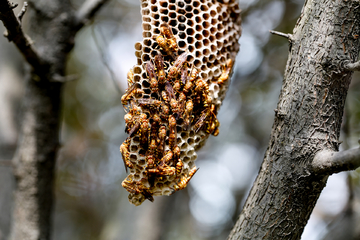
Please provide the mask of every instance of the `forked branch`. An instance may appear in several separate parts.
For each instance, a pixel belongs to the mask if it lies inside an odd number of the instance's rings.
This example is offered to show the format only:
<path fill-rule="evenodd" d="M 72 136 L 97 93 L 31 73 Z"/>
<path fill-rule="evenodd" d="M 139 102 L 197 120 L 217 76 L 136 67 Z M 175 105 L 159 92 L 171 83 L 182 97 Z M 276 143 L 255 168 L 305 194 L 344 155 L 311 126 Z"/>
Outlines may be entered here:
<path fill-rule="evenodd" d="M 25 12 L 26 8 L 24 3 L 24 7 L 18 19 L 15 15 L 12 9 L 17 6 L 11 4 L 6 0 L 0 0 L 0 19 L 4 25 L 7 30 L 4 34 L 10 42 L 12 41 L 16 46 L 25 58 L 30 65 L 35 69 L 39 69 L 42 64 L 39 56 L 33 46 L 29 38 L 23 31 L 21 25 L 21 19 Z"/>
<path fill-rule="evenodd" d="M 312 164 L 314 172 L 318 174 L 325 174 L 329 175 L 335 173 L 343 171 L 353 170 L 360 167 L 360 148 L 352 149 L 340 152 L 335 152 L 327 150 L 322 151 L 317 153 L 314 159 Z"/>

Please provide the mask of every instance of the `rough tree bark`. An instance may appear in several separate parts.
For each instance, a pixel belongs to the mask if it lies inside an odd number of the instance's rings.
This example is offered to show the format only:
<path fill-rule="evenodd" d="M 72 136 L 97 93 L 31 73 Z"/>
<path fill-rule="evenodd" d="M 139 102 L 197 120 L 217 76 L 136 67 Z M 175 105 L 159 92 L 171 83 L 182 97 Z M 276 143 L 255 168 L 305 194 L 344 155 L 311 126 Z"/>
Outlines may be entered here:
<path fill-rule="evenodd" d="M 75 11 L 68 0 L 51 0 L 29 1 L 29 33 L 31 40 L 24 33 L 21 28 L 21 20 L 27 8 L 23 8 L 17 18 L 13 12 L 14 6 L 6 0 L 0 0 L 0 18 L 7 30 L 5 36 L 16 45 L 31 67 L 27 67 L 26 80 L 26 91 L 23 101 L 23 111 L 21 137 L 13 160 L 14 174 L 16 178 L 16 185 L 12 226 L 10 239 L 16 240 L 20 239 L 29 240 L 50 239 L 51 229 L 51 212 L 53 205 L 53 192 L 54 170 L 59 144 L 59 135 L 61 100 L 61 91 L 63 84 L 67 79 L 65 72 L 66 61 L 69 51 L 73 48 L 75 35 L 94 15 L 107 0 L 87 0 L 79 10 Z"/>
<path fill-rule="evenodd" d="M 359 51 L 360 17 L 360 4 L 358 0 L 339 1 L 321 0 L 307 0 L 292 34 L 278 34 L 288 38 L 290 42 L 290 51 L 276 113 L 270 141 L 258 176 L 249 194 L 239 218 L 229 236 L 228 240 L 241 239 L 300 239 L 302 233 L 317 200 L 326 183 L 328 176 L 336 172 L 354 169 L 360 165 L 360 149 L 338 153 L 340 129 L 348 87 L 351 81 L 352 71 L 359 70 L 359 63 L 351 64 L 357 60 Z"/>

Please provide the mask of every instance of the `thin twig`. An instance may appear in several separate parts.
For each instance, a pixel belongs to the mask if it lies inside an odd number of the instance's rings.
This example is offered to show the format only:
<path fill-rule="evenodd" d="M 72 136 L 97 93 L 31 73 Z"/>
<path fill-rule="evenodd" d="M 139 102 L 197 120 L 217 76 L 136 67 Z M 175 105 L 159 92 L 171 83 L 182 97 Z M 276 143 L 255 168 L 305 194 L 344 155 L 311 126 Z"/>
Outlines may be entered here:
<path fill-rule="evenodd" d="M 22 22 L 22 19 L 26 11 L 28 6 L 27 2 L 24 2 L 23 7 L 19 13 L 18 16 L 17 16 L 20 23 Z"/>
<path fill-rule="evenodd" d="M 101 56 L 101 58 L 102 62 L 109 72 L 113 83 L 118 93 L 122 96 L 123 92 L 120 88 L 116 79 L 116 77 L 114 73 L 108 63 L 108 61 L 105 56 L 103 49 L 101 49 L 100 45 L 97 38 L 94 27 L 92 27 L 92 33 L 94 40 L 96 46 Z M 99 31 L 99 35 L 101 36 L 102 40 L 104 43 L 106 42 L 103 34 L 100 29 Z M 107 44 L 104 45 L 107 46 Z"/>
<path fill-rule="evenodd" d="M 8 0 L 0 0 L 0 19 L 4 25 L 7 30 L 5 36 L 8 40 L 13 42 L 25 58 L 29 64 L 33 67 L 36 72 L 37 69 L 40 73 L 41 63 L 41 59 L 34 48 L 29 37 L 26 36 L 22 29 L 19 21 L 12 10 L 14 6 L 9 4 Z"/>
<path fill-rule="evenodd" d="M 360 167 L 360 148 L 354 148 L 356 149 L 345 150 L 347 151 L 336 152 L 325 150 L 318 153 L 315 156 L 312 164 L 314 172 L 318 174 L 325 174 L 329 175 L 335 173 L 343 171 L 353 170 Z"/>
<path fill-rule="evenodd" d="M 93 18 L 94 16 L 103 5 L 109 1 L 110 0 L 86 0 L 80 8 L 77 13 L 76 16 L 77 21 L 76 28 L 79 29 Z"/>
<path fill-rule="evenodd" d="M 287 38 L 288 40 L 292 40 L 292 34 L 286 34 L 281 32 L 270 30 L 269 31 L 270 33 L 283 37 Z"/>

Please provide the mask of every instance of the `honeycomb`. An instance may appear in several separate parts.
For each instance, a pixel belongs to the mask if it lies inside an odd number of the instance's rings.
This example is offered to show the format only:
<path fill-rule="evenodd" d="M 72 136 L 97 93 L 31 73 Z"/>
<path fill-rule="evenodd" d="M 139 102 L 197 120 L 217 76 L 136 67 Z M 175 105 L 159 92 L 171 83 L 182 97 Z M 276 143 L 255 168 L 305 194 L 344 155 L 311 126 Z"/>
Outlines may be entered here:
<path fill-rule="evenodd" d="M 229 84 L 236 55 L 239 50 L 239 40 L 241 33 L 241 26 L 240 10 L 236 0 L 141 0 L 141 7 L 143 34 L 143 41 L 135 43 L 135 54 L 138 63 L 128 72 L 128 83 L 129 87 L 122 99 L 125 110 L 126 131 L 130 135 L 120 147 L 125 166 L 131 171 L 122 184 L 129 192 L 129 201 L 135 205 L 139 205 L 147 199 L 153 202 L 153 196 L 170 195 L 185 187 L 197 170 L 195 163 L 197 157 L 196 150 L 203 146 L 210 134 L 217 136 L 219 124 L 216 118 L 216 114 L 224 98 Z M 189 81 L 194 84 L 189 87 L 185 86 Z M 188 109 L 188 102 L 194 106 Z"/>

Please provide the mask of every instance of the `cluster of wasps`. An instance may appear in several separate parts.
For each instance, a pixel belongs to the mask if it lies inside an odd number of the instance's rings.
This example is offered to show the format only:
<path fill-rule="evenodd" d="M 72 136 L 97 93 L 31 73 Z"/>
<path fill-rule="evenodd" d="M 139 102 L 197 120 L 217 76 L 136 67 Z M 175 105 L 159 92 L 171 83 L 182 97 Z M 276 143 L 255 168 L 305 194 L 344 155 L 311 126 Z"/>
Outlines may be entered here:
<path fill-rule="evenodd" d="M 151 92 L 150 97 L 143 97 L 144 91 L 134 80 L 133 70 L 128 71 L 128 89 L 121 99 L 124 108 L 128 107 L 128 113 L 124 116 L 128 137 L 120 147 L 120 151 L 126 168 L 133 169 L 136 163 L 130 159 L 130 143 L 132 138 L 138 138 L 141 148 L 145 154 L 145 165 L 137 166 L 145 172 L 146 177 L 136 182 L 130 174 L 121 184 L 132 195 L 139 195 L 153 202 L 153 189 L 155 180 L 162 181 L 171 177 L 175 179 L 170 188 L 174 192 L 185 188 L 198 169 L 194 166 L 190 171 L 183 171 L 184 164 L 180 157 L 180 148 L 177 144 L 177 125 L 181 126 L 184 132 L 192 129 L 196 132 L 203 130 L 207 133 L 215 136 L 219 135 L 219 122 L 216 116 L 217 110 L 209 93 L 209 87 L 205 80 L 200 78 L 198 69 L 190 66 L 187 61 L 188 53 L 184 52 L 180 54 L 176 39 L 168 25 L 164 22 L 160 27 L 160 34 L 156 37 L 156 41 L 164 55 L 159 51 L 152 61 L 147 61 L 144 66 L 148 76 L 148 84 Z M 228 80 L 232 65 L 232 61 L 228 60 L 223 69 L 221 76 L 216 80 L 219 85 L 223 84 Z M 165 67 L 164 58 L 169 59 L 168 67 Z"/>

